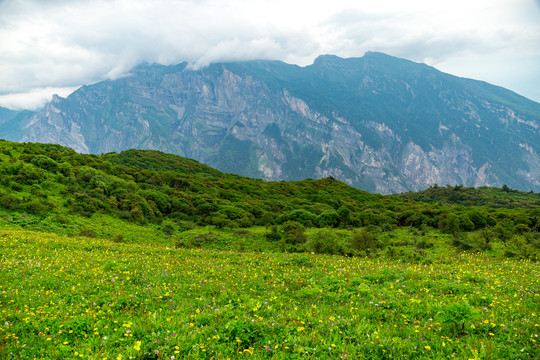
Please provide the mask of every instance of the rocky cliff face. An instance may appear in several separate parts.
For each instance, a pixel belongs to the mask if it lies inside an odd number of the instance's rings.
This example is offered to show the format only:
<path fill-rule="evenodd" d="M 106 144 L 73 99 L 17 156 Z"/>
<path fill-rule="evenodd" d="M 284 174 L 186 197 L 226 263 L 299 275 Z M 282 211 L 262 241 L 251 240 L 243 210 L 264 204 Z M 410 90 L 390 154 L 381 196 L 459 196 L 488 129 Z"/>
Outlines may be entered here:
<path fill-rule="evenodd" d="M 471 186 L 506 184 L 513 188 L 540 190 L 540 105 L 506 90 L 480 82 L 452 77 L 427 66 L 377 53 L 368 53 L 363 58 L 346 59 L 330 56 L 319 57 L 313 65 L 304 68 L 273 61 L 215 64 L 198 71 L 191 70 L 182 64 L 176 66 L 142 65 L 125 78 L 82 87 L 66 99 L 55 97 L 46 108 L 19 122 L 19 130 L 8 140 L 61 143 L 81 152 L 101 153 L 136 148 L 156 149 L 192 158 L 227 172 L 273 180 L 293 180 L 331 176 L 368 191 L 390 193 L 422 189 L 434 184 L 460 184 Z"/>

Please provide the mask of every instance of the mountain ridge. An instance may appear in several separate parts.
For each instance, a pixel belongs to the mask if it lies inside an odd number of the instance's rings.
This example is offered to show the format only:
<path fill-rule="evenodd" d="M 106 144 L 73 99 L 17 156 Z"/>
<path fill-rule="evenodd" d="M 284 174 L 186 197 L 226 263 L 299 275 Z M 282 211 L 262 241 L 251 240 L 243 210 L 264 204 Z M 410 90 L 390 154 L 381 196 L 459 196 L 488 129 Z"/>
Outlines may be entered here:
<path fill-rule="evenodd" d="M 540 104 L 502 88 L 479 81 L 456 77 L 425 65 L 375 52 L 368 52 L 363 57 L 345 59 L 332 55 L 322 55 L 305 68 L 281 62 L 261 60 L 212 64 L 201 70 L 190 69 L 186 63 L 170 66 L 147 64 L 136 67 L 129 76 L 82 87 L 66 98 L 55 98 L 42 110 L 20 122 L 18 131 L 11 130 L 8 140 L 55 142 L 82 152 L 101 153 L 137 148 L 148 148 L 190 157 L 223 171 L 270 180 L 294 180 L 332 176 L 354 186 L 373 192 L 392 193 L 423 189 L 436 183 L 471 186 L 499 186 L 505 184 L 518 189 L 540 191 L 540 160 L 538 143 L 540 123 Z M 2 135 L 6 126 L 0 120 Z"/>

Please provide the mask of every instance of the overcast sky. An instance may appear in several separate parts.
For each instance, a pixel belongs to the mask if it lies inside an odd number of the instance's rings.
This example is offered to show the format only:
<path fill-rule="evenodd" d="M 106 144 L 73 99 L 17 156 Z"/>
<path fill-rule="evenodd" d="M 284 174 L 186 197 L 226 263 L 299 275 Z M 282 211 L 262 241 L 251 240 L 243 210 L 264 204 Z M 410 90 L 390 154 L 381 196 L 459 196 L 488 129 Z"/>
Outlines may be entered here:
<path fill-rule="evenodd" d="M 343 57 L 358 57 L 371 50 L 426 63 L 451 74 L 482 80 L 508 88 L 540 103 L 540 0 L 461 0 L 445 1 L 423 0 L 333 0 L 329 1 L 295 0 L 67 0 L 0 0 L 0 106 L 33 109 L 40 107 L 55 93 L 65 96 L 82 85 L 124 75 L 132 67 L 142 62 L 175 64 L 186 61 L 196 67 L 202 67 L 212 62 L 251 59 L 275 59 L 304 66 L 310 64 L 319 54 L 333 54 Z"/>

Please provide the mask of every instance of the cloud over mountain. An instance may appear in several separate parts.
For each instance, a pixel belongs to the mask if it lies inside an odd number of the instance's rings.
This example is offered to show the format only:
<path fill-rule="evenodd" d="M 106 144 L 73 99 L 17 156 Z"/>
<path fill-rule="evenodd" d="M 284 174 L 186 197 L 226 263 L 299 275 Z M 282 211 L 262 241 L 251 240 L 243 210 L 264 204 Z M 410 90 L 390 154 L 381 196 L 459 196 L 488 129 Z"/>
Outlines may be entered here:
<path fill-rule="evenodd" d="M 0 105 L 13 105 L 13 95 L 19 93 L 18 100 L 28 93 L 28 103 L 37 106 L 45 94 L 51 95 L 47 88 L 71 88 L 108 78 L 118 78 L 141 62 L 172 64 L 187 61 L 195 67 L 207 66 L 211 62 L 258 59 L 277 59 L 301 65 L 310 64 L 317 55 L 328 53 L 344 56 L 360 56 L 368 50 L 381 51 L 416 61 L 423 61 L 454 74 L 477 78 L 503 85 L 508 81 L 513 89 L 538 100 L 540 96 L 534 81 L 538 80 L 540 69 L 530 65 L 540 58 L 540 11 L 534 2 L 524 0 L 458 1 L 442 4 L 438 2 L 415 0 L 406 2 L 387 0 L 378 2 L 338 0 L 323 5 L 307 1 L 246 1 L 143 0 L 131 1 L 120 0 L 72 1 L 5 0 L 0 3 Z M 474 66 L 478 61 L 498 64 L 498 68 Z"/>

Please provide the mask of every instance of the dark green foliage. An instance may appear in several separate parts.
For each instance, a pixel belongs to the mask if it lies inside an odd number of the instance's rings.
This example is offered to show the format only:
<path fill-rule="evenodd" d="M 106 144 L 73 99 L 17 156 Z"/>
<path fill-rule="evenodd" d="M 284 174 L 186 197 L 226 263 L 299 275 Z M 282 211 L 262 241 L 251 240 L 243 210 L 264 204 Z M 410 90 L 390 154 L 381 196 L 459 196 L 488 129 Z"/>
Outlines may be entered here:
<path fill-rule="evenodd" d="M 522 235 L 531 231 L 531 230 L 527 225 L 520 223 L 514 227 L 515 232 L 518 234 Z"/>
<path fill-rule="evenodd" d="M 440 229 L 444 232 L 449 233 L 455 236 L 457 236 L 461 229 L 460 228 L 460 219 L 454 214 L 450 214 L 444 218 L 440 220 L 439 225 L 439 229 Z"/>
<path fill-rule="evenodd" d="M 475 225 L 470 219 L 467 214 L 463 214 L 458 217 L 459 226 L 460 230 L 465 231 L 471 231 L 475 229 Z"/>
<path fill-rule="evenodd" d="M 472 212 L 471 212 L 467 215 L 473 224 L 476 230 L 485 228 L 488 225 L 487 216 L 483 213 L 477 210 Z"/>
<path fill-rule="evenodd" d="M 82 229 L 79 234 L 79 236 L 82 236 L 91 238 L 95 238 L 97 235 L 95 231 L 91 229 Z"/>
<path fill-rule="evenodd" d="M 339 213 L 334 210 L 326 210 L 317 216 L 317 221 L 316 219 L 317 224 L 321 227 L 332 227 L 336 226 L 340 217 Z"/>
<path fill-rule="evenodd" d="M 434 246 L 433 243 L 427 242 L 426 240 L 422 239 L 416 244 L 416 248 L 419 249 L 428 249 L 433 247 Z"/>
<path fill-rule="evenodd" d="M 33 158 L 32 157 L 31 163 L 35 165 L 40 168 L 50 171 L 54 172 L 58 169 L 58 165 L 57 162 L 50 158 L 44 155 L 38 155 Z"/>
<path fill-rule="evenodd" d="M 23 190 L 23 186 L 19 183 L 14 181 L 10 181 L 12 182 L 9 182 L 9 186 L 12 190 L 17 191 L 19 192 Z"/>
<path fill-rule="evenodd" d="M 8 193 L 6 193 L 0 195 L 0 206 L 3 206 L 4 208 L 11 209 L 16 209 L 19 207 L 20 203 L 19 199 L 16 197 Z"/>
<path fill-rule="evenodd" d="M 42 171 L 38 168 L 29 164 L 24 164 L 18 171 L 15 177 L 16 181 L 22 184 L 31 184 L 38 183 L 44 179 L 44 175 Z"/>
<path fill-rule="evenodd" d="M 174 232 L 174 228 L 169 224 L 166 224 L 168 225 L 165 225 L 162 229 L 163 232 L 167 235 L 171 236 Z"/>
<path fill-rule="evenodd" d="M 357 251 L 363 251 L 371 249 L 375 249 L 378 245 L 378 242 L 375 236 L 370 233 L 364 229 L 360 229 L 353 232 L 350 239 L 350 244 L 351 248 Z"/>
<path fill-rule="evenodd" d="M 329 229 L 321 229 L 314 234 L 310 236 L 306 243 L 306 250 L 319 254 L 343 254 L 345 251 L 343 244 L 340 240 L 336 232 Z"/>
<path fill-rule="evenodd" d="M 494 208 L 540 208 L 540 194 L 509 189 L 505 184 L 502 189 L 483 186 L 478 188 L 456 187 L 446 187 L 434 186 L 422 191 L 416 192 L 410 192 L 399 195 L 399 197 L 421 202 L 452 204 L 468 206 L 484 206 Z"/>
<path fill-rule="evenodd" d="M 306 241 L 305 228 L 301 223 L 294 221 L 288 221 L 282 225 L 283 239 L 286 244 L 297 245 L 302 244 Z"/>
<path fill-rule="evenodd" d="M 317 223 L 317 216 L 309 211 L 301 209 L 297 209 L 287 213 L 282 216 L 282 222 L 290 221 L 294 221 L 304 225 L 304 226 L 311 227 Z"/>
<path fill-rule="evenodd" d="M 512 238 L 514 230 L 512 225 L 507 222 L 500 222 L 493 228 L 493 232 L 494 236 L 504 243 Z"/>
<path fill-rule="evenodd" d="M 98 204 L 96 200 L 90 196 L 84 193 L 75 193 L 71 199 L 70 204 L 73 210 L 85 216 L 91 216 L 95 212 L 96 212 L 98 208 Z"/>
<path fill-rule="evenodd" d="M 278 241 L 282 239 L 282 234 L 279 232 L 278 227 L 277 225 L 272 225 L 270 228 L 270 232 L 266 233 L 265 236 L 265 237 L 271 241 Z"/>

